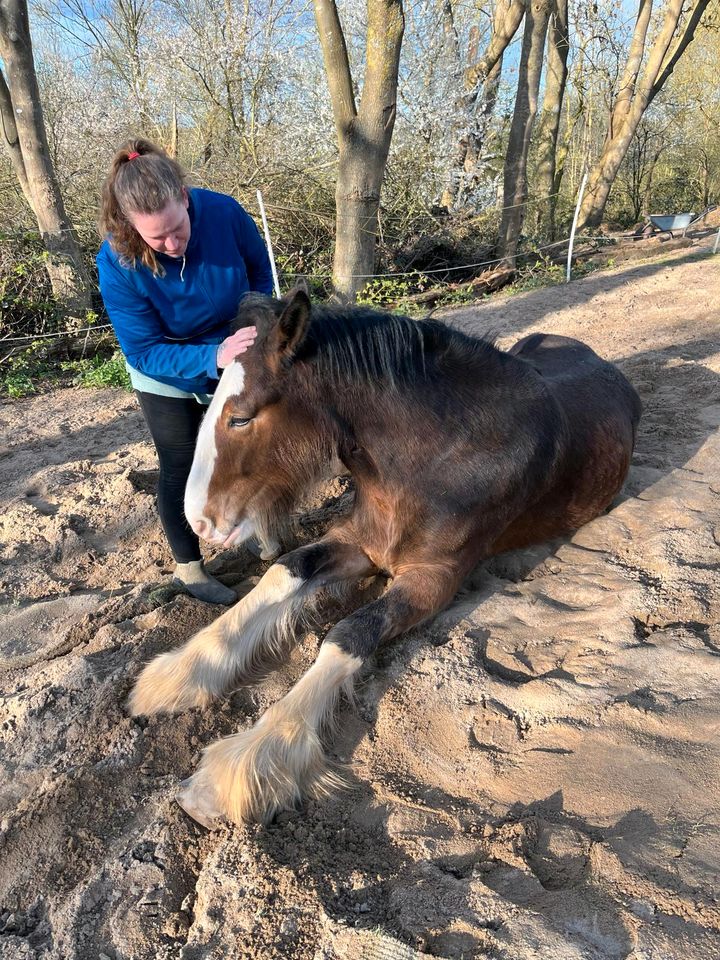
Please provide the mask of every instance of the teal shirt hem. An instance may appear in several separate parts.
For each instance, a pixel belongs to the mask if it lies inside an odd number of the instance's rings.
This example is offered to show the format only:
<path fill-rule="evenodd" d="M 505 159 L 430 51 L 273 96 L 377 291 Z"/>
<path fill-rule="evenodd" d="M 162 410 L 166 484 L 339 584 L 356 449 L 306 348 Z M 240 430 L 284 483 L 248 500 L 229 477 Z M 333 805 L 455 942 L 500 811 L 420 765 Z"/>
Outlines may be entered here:
<path fill-rule="evenodd" d="M 194 399 L 202 405 L 208 405 L 212 399 L 212 394 L 202 394 L 187 392 L 147 376 L 131 366 L 126 360 L 126 366 L 133 388 L 138 391 L 155 395 L 187 399 Z"/>

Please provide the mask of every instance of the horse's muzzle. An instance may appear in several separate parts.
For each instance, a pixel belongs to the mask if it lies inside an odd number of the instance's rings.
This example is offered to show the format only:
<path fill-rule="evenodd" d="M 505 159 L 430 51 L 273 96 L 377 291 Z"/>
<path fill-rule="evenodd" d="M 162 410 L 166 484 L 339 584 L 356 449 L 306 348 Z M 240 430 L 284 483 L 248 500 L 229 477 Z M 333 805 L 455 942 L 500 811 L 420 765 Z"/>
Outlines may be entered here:
<path fill-rule="evenodd" d="M 228 530 L 218 529 L 208 518 L 202 517 L 198 519 L 190 521 L 191 527 L 198 536 L 209 543 L 227 548 L 232 545 L 248 539 L 255 533 L 255 524 L 245 517 L 240 523 Z"/>

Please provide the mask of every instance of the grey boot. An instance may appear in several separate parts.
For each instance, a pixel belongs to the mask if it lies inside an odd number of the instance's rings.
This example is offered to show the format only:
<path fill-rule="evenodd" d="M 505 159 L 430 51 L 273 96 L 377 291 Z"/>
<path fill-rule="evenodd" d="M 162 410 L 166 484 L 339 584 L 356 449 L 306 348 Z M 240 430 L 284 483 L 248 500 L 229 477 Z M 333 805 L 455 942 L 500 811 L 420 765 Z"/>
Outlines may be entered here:
<path fill-rule="evenodd" d="M 176 564 L 174 582 L 183 586 L 190 595 L 205 602 L 216 604 L 230 605 L 236 602 L 238 597 L 235 591 L 224 585 L 205 570 L 201 561 L 195 561 L 187 563 Z"/>

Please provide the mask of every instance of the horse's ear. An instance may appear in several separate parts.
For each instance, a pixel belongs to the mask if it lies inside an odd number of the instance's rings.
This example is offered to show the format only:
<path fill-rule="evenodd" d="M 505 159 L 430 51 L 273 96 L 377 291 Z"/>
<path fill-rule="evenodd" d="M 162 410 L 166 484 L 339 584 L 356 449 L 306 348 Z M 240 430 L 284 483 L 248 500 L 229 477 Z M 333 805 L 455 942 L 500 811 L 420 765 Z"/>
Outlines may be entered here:
<path fill-rule="evenodd" d="M 306 290 L 295 288 L 282 299 L 285 305 L 279 319 L 277 329 L 277 352 L 284 357 L 291 357 L 303 341 L 309 324 L 311 306 L 309 297 Z"/>
<path fill-rule="evenodd" d="M 293 288 L 290 292 L 289 295 L 299 290 L 303 291 L 310 299 L 311 293 L 310 285 L 307 277 L 298 274 Z"/>

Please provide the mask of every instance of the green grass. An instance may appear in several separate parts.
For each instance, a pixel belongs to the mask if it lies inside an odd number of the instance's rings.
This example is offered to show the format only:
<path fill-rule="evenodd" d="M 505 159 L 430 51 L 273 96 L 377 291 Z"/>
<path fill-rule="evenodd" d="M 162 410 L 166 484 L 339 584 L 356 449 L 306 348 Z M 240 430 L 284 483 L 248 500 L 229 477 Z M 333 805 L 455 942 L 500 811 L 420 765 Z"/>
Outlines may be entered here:
<path fill-rule="evenodd" d="M 119 350 L 115 350 L 111 356 L 100 354 L 91 357 L 61 362 L 52 356 L 49 349 L 53 342 L 49 339 L 37 339 L 21 351 L 8 358 L 0 369 L 0 392 L 14 399 L 20 398 L 38 393 L 43 386 L 71 385 L 86 388 L 118 387 L 128 390 L 132 390 L 124 359 Z"/>

